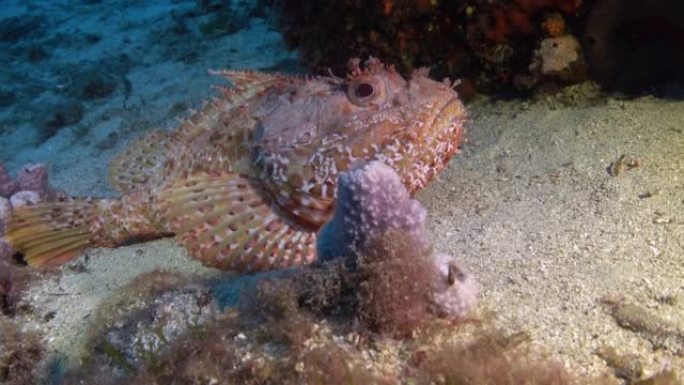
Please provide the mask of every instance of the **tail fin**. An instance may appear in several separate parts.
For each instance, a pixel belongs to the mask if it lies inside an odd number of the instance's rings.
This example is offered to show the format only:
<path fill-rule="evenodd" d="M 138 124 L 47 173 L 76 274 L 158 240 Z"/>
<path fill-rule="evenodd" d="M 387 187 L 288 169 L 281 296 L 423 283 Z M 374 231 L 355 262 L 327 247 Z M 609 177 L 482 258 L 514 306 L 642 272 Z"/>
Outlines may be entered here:
<path fill-rule="evenodd" d="M 83 249 L 93 246 L 108 246 L 111 242 L 105 234 L 97 234 L 102 228 L 102 221 L 99 216 L 103 204 L 108 206 L 112 201 L 108 200 L 83 198 L 68 198 L 54 201 L 40 203 L 21 207 L 13 212 L 5 237 L 15 251 L 23 255 L 24 260 L 30 265 L 35 266 L 51 263 L 63 263 L 77 256 Z"/>

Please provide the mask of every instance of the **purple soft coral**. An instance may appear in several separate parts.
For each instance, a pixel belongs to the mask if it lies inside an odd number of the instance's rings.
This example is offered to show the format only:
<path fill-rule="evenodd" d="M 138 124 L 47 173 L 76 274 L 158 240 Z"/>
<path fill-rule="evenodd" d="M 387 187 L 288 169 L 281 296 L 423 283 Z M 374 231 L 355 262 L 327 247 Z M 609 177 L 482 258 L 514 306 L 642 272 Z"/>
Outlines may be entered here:
<path fill-rule="evenodd" d="M 426 212 L 420 203 L 410 198 L 397 173 L 390 167 L 380 162 L 373 162 L 341 174 L 338 180 L 338 202 L 333 219 L 322 228 L 319 234 L 317 249 L 319 260 L 324 262 L 339 257 L 344 257 L 367 252 L 370 245 L 385 234 L 394 231 L 400 232 L 411 245 L 411 249 L 424 252 L 429 258 L 415 258 L 415 263 L 426 260 L 435 266 L 431 269 L 414 269 L 418 271 L 433 271 L 434 277 L 430 279 L 432 286 L 428 300 L 437 315 L 452 318 L 461 317 L 476 305 L 479 293 L 479 287 L 474 277 L 452 257 L 446 254 L 432 251 L 425 226 Z"/>

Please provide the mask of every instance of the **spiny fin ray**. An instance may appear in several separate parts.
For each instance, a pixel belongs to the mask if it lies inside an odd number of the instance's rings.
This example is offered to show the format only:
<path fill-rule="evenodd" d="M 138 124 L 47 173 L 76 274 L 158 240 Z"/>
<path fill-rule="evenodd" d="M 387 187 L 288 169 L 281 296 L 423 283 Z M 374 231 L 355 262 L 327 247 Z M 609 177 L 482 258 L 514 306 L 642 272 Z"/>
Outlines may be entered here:
<path fill-rule="evenodd" d="M 97 201 L 90 199 L 64 199 L 59 201 L 45 202 L 20 208 L 14 211 L 5 236 L 15 252 L 21 253 L 28 264 L 34 266 L 57 262 L 63 262 L 76 256 L 82 249 L 96 245 L 101 245 L 94 239 L 90 226 L 95 220 L 98 212 Z"/>
<path fill-rule="evenodd" d="M 312 262 L 315 257 L 315 234 L 282 217 L 268 201 L 257 179 L 234 173 L 221 173 L 217 174 L 199 173 L 175 181 L 162 191 L 158 201 L 160 218 L 169 224 L 169 230 L 175 233 L 177 242 L 188 250 L 191 255 L 206 264 L 222 269 L 250 272 L 283 268 Z"/>
<path fill-rule="evenodd" d="M 123 193 L 128 192 L 146 183 L 152 175 L 159 173 L 167 158 L 172 151 L 174 136 L 172 133 L 161 131 L 152 131 L 139 138 L 134 142 L 123 152 L 117 156 L 110 162 L 108 174 L 108 181 L 116 190 Z"/>

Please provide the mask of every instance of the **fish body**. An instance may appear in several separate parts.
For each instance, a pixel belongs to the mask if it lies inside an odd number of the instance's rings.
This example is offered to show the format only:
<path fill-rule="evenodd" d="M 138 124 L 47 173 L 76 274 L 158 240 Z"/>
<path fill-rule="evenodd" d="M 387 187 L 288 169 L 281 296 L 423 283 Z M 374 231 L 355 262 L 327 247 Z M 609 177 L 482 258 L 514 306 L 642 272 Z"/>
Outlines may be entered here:
<path fill-rule="evenodd" d="M 371 58 L 362 66 L 359 60 L 350 60 L 350 74 L 346 77 L 300 77 L 245 71 L 216 71 L 232 83 L 232 88 L 221 88 L 221 95 L 193 114 L 172 131 L 153 131 L 138 140 L 110 163 L 109 182 L 123 194 L 117 199 L 71 198 L 37 204 L 14 212 L 6 237 L 30 265 L 66 261 L 85 248 L 95 246 L 111 247 L 164 236 L 173 236 L 191 255 L 207 265 L 223 269 L 250 272 L 280 268 L 309 263 L 316 259 L 316 232 L 331 218 L 335 205 L 337 176 L 359 162 L 379 160 L 395 169 L 411 195 L 422 188 L 441 170 L 456 152 L 466 118 L 466 111 L 450 83 L 431 80 L 424 70 L 416 71 L 407 81 L 391 67 Z"/>

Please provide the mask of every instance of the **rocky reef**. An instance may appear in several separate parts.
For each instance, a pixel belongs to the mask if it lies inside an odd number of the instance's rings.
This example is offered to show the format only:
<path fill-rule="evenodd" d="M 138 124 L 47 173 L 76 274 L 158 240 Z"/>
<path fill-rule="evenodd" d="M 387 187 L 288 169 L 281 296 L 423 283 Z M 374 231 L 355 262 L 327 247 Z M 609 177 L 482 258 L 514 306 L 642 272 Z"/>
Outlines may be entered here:
<path fill-rule="evenodd" d="M 551 89 L 592 79 L 600 83 L 606 90 L 637 93 L 668 80 L 683 84 L 681 48 L 681 3 L 676 0 L 659 0 L 654 2 L 601 0 L 475 0 L 454 2 L 446 1 L 383 0 L 367 2 L 351 1 L 320 2 L 315 1 L 263 1 L 280 8 L 279 23 L 287 42 L 298 50 L 303 60 L 312 71 L 321 72 L 328 68 L 342 73 L 341 63 L 350 55 L 371 55 L 385 58 L 405 74 L 421 66 L 429 66 L 435 76 L 463 80 L 458 90 L 467 100 L 475 91 L 503 96 L 528 94 L 539 89 Z"/>

